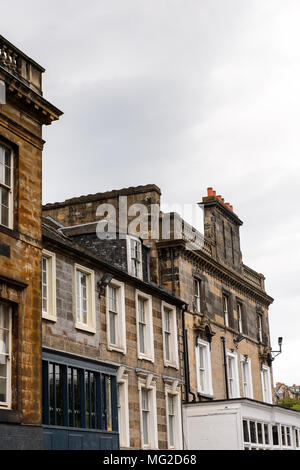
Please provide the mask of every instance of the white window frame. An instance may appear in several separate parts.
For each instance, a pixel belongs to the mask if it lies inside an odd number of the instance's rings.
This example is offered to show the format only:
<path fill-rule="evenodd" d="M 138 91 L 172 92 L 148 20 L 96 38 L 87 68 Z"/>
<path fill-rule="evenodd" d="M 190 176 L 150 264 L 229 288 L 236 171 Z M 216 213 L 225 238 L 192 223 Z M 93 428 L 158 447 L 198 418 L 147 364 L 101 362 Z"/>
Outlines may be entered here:
<path fill-rule="evenodd" d="M 136 289 L 136 294 L 135 298 L 136 302 L 136 315 L 137 337 L 137 352 L 138 358 L 149 361 L 154 362 L 154 351 L 153 328 L 152 301 L 152 297 L 151 296 L 140 291 Z M 145 353 L 140 352 L 140 348 L 139 319 L 139 305 L 138 301 L 140 297 L 142 299 L 147 302 L 145 302 L 146 307 L 145 314 Z"/>
<path fill-rule="evenodd" d="M 251 360 L 250 358 L 243 355 L 241 355 L 240 358 L 241 371 L 242 383 L 243 396 L 249 398 L 253 399 L 253 388 L 252 377 Z M 246 365 L 247 372 L 248 376 L 246 378 L 245 375 L 244 365 Z M 249 392 L 245 392 L 245 386 L 247 387 L 248 391 Z"/>
<path fill-rule="evenodd" d="M 223 292 L 222 299 L 223 315 L 225 327 L 229 327 L 229 296 Z"/>
<path fill-rule="evenodd" d="M 47 258 L 47 301 L 48 305 L 47 311 L 43 311 L 43 303 L 42 306 L 42 318 L 48 320 L 56 322 L 57 321 L 56 298 L 56 257 L 55 253 L 53 253 L 47 250 L 43 249 L 42 252 L 42 258 Z M 42 280 L 42 290 L 43 288 L 43 278 Z M 42 293 L 42 300 L 43 298 L 43 291 Z"/>
<path fill-rule="evenodd" d="M 209 342 L 203 340 L 198 337 L 196 348 L 195 346 L 196 369 L 197 385 L 197 389 L 198 393 L 202 395 L 206 395 L 211 397 L 213 396 L 212 375 L 211 361 L 210 346 Z M 204 352 L 204 359 L 205 363 L 204 374 L 204 379 L 205 385 L 204 389 L 201 388 L 200 371 L 200 352 L 201 348 Z"/>
<path fill-rule="evenodd" d="M 166 384 L 165 387 L 166 411 L 167 431 L 168 445 L 168 449 L 176 450 L 180 450 L 183 448 L 182 439 L 182 424 L 181 401 L 181 391 L 180 387 L 176 387 L 174 390 L 174 386 Z M 169 411 L 169 397 L 172 397 L 174 400 L 174 418 L 173 433 L 174 431 L 173 440 L 173 446 L 171 443 L 170 434 Z"/>
<path fill-rule="evenodd" d="M 0 402 L 0 409 L 11 409 L 12 392 L 11 389 L 11 377 L 12 371 L 11 373 L 12 351 L 12 310 L 11 306 L 3 302 L 0 302 L 0 305 L 3 305 L 6 309 L 7 307 L 7 313 L 9 316 L 8 327 L 9 331 L 8 338 L 8 353 L 3 355 L 6 356 L 6 395 L 7 399 L 5 402 L 1 401 Z"/>
<path fill-rule="evenodd" d="M 113 278 L 106 288 L 106 311 L 107 333 L 107 346 L 108 350 L 114 350 L 126 354 L 126 329 L 125 296 L 125 290 L 124 283 L 114 279 Z M 110 309 L 109 292 L 110 287 L 117 288 L 117 312 L 115 313 L 116 331 L 116 344 L 111 342 L 110 321 Z"/>
<path fill-rule="evenodd" d="M 156 384 L 152 379 L 149 384 L 148 378 L 145 380 L 138 379 L 139 400 L 140 404 L 140 419 L 141 441 L 141 449 L 158 449 L 158 442 L 157 419 L 156 391 Z M 143 423 L 142 412 L 142 390 L 147 390 L 148 392 L 149 419 L 148 424 L 149 443 L 147 444 L 144 443 Z"/>
<path fill-rule="evenodd" d="M 246 418 L 242 417 L 242 425 L 244 429 L 244 420 L 247 426 L 247 431 L 249 439 L 248 441 L 243 440 L 244 444 L 244 449 L 249 450 L 271 450 L 273 447 L 272 424 L 261 421 L 257 421 L 256 419 Z M 251 433 L 250 422 L 254 422 L 255 432 L 255 442 L 252 442 Z M 260 444 L 258 441 L 258 427 L 259 423 L 261 425 L 262 433 L 262 441 Z M 265 433 L 265 426 L 268 431 L 268 442 L 266 442 Z M 244 440 L 244 435 L 243 438 Z"/>
<path fill-rule="evenodd" d="M 167 303 L 162 300 L 162 322 L 163 340 L 164 362 L 165 367 L 173 367 L 177 369 L 179 368 L 179 362 L 177 334 L 177 320 L 176 307 Z M 166 309 L 170 314 L 170 320 L 169 331 L 167 331 L 165 318 L 166 314 Z M 170 336 L 169 337 L 169 352 L 170 356 L 168 359 L 167 356 L 166 335 Z"/>
<path fill-rule="evenodd" d="M 201 313 L 201 285 L 202 281 L 200 279 L 196 278 L 194 278 L 193 281 L 194 281 L 193 285 L 194 293 L 194 306 L 195 310 L 197 313 Z"/>
<path fill-rule="evenodd" d="M 235 398 L 239 398 L 240 396 L 239 378 L 238 367 L 238 361 L 237 354 L 238 353 L 227 350 L 226 355 L 227 366 L 228 384 L 229 399 Z M 234 368 L 233 371 L 233 375 L 231 379 L 230 376 L 230 368 L 229 363 L 231 360 Z M 231 391 L 230 382 L 232 379 L 234 388 L 233 392 Z"/>
<path fill-rule="evenodd" d="M 10 229 L 13 229 L 13 211 L 14 177 L 14 153 L 12 149 L 7 145 L 6 145 L 1 142 L 0 143 L 0 150 L 1 152 L 1 147 L 4 149 L 8 150 L 10 153 L 10 185 L 5 184 L 5 182 L 0 182 L 0 189 L 3 188 L 7 190 L 8 190 L 8 225 L 5 225 L 1 223 L 1 206 L 0 209 L 0 225 L 4 227 L 6 227 Z M 2 193 L 0 190 L 0 206 L 1 204 Z"/>
<path fill-rule="evenodd" d="M 243 306 L 241 302 L 239 300 L 237 303 L 237 309 L 238 329 L 239 333 L 243 334 Z"/>
<path fill-rule="evenodd" d="M 96 325 L 95 302 L 95 276 L 93 270 L 78 264 L 74 264 L 74 281 L 75 303 L 75 328 L 92 333 L 96 333 Z M 77 312 L 77 271 L 81 272 L 87 276 L 87 323 L 82 323 L 78 321 Z"/>
<path fill-rule="evenodd" d="M 260 314 L 258 314 L 258 339 L 261 344 L 263 339 L 262 320 L 262 315 Z"/>
<path fill-rule="evenodd" d="M 261 370 L 261 376 L 262 396 L 262 401 L 268 403 L 273 404 L 272 393 L 271 376 L 270 371 L 270 367 L 263 364 Z M 266 384 L 267 388 L 265 391 L 264 383 L 265 385 L 264 377 L 268 378 Z"/>
<path fill-rule="evenodd" d="M 128 235 L 127 236 L 126 238 L 127 242 L 127 260 L 128 270 L 129 274 L 140 279 L 142 279 L 143 275 L 143 270 L 142 265 L 143 267 L 142 260 L 142 243 L 140 239 L 134 236 Z M 132 268 L 132 262 L 133 258 L 131 256 L 131 241 L 133 241 L 137 243 L 139 248 L 138 247 L 140 259 L 138 266 L 137 273 L 134 273 L 134 271 Z"/>
<path fill-rule="evenodd" d="M 129 411 L 128 388 L 128 375 L 121 372 L 121 377 L 119 377 L 119 373 L 122 368 L 121 366 L 118 371 L 117 379 L 118 391 L 118 412 L 119 430 L 120 448 L 130 448 L 130 439 L 129 416 Z"/>

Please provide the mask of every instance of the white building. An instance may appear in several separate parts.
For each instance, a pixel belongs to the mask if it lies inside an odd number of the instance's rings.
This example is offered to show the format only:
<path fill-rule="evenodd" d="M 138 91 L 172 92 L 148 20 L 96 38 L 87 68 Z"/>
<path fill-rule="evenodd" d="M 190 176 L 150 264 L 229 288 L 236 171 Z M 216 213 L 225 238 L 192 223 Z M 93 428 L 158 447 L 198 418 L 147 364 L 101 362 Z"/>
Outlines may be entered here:
<path fill-rule="evenodd" d="M 293 450 L 300 450 L 300 412 L 291 410 L 278 406 L 247 399 L 240 398 L 236 399 L 198 403 L 191 403 L 183 405 L 183 421 L 184 443 L 185 449 L 196 450 Z"/>

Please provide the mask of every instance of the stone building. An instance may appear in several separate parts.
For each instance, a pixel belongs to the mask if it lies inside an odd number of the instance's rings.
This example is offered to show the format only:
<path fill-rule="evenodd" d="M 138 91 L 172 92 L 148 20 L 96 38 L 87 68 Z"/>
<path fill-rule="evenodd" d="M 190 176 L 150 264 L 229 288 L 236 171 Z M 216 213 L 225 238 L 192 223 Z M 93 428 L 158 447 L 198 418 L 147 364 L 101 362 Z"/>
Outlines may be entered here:
<path fill-rule="evenodd" d="M 243 263 L 240 245 L 240 228 L 242 222 L 227 202 L 210 187 L 201 203 L 204 213 L 204 237 L 175 213 L 163 214 L 160 207 L 160 190 L 155 184 L 74 198 L 61 203 L 47 204 L 44 208 L 44 214 L 53 218 L 74 231 L 77 224 L 86 224 L 95 228 L 95 221 L 104 220 L 109 228 L 112 220 L 116 222 L 116 229 L 119 234 L 139 215 L 140 242 L 148 251 L 150 280 L 185 300 L 188 307 L 184 313 L 182 333 L 179 337 L 180 363 L 184 384 L 183 417 L 183 436 L 185 448 L 193 449 L 244 448 L 299 448 L 299 414 L 274 407 L 272 368 L 273 356 L 270 341 L 268 309 L 273 300 L 265 291 L 264 276 Z M 104 204 L 114 207 L 112 212 Z"/>
<path fill-rule="evenodd" d="M 45 449 L 115 449 L 122 448 L 141 449 L 182 449 L 182 426 L 181 403 L 182 374 L 180 369 L 178 339 L 181 334 L 183 302 L 175 295 L 150 281 L 148 249 L 138 239 L 125 235 L 125 239 L 101 240 L 97 237 L 95 224 L 78 224 L 67 228 L 48 215 L 43 221 L 43 296 L 42 300 L 43 390 L 43 424 Z M 83 214 L 77 210 L 79 222 Z"/>
<path fill-rule="evenodd" d="M 42 126 L 52 124 L 62 113 L 44 98 L 42 92 L 42 75 L 44 69 L 0 35 L 0 236 L 0 437 L 0 449 L 23 449 L 42 448 L 41 413 L 41 291 L 40 286 L 42 238 L 41 221 L 42 186 L 42 153 L 44 142 L 42 138 Z"/>
<path fill-rule="evenodd" d="M 300 399 L 300 386 L 295 384 L 294 383 L 291 387 L 283 383 L 277 381 L 274 391 L 277 398 L 278 399 L 285 399 L 289 398 L 296 399 Z"/>

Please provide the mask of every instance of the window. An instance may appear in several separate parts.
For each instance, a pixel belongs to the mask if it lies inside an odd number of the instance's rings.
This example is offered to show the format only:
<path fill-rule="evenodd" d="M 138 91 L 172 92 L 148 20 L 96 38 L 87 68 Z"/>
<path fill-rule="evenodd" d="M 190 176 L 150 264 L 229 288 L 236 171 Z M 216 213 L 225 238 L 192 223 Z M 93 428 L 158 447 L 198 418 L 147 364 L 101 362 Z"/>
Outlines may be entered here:
<path fill-rule="evenodd" d="M 228 384 L 229 398 L 237 398 L 240 396 L 239 385 L 239 380 L 237 362 L 237 355 L 235 352 L 227 351 L 227 364 Z"/>
<path fill-rule="evenodd" d="M 164 362 L 165 366 L 169 366 L 173 367 L 178 368 L 178 354 L 177 333 L 177 329 L 176 308 L 163 302 L 162 301 L 162 306 L 163 334 L 164 356 Z"/>
<path fill-rule="evenodd" d="M 262 394 L 262 396 L 263 402 L 272 403 L 272 395 L 271 384 L 270 369 L 267 365 L 263 365 L 261 371 Z"/>
<path fill-rule="evenodd" d="M 294 429 L 295 441 L 295 447 L 298 448 L 300 447 L 300 430 L 298 429 Z"/>
<path fill-rule="evenodd" d="M 106 431 L 116 431 L 117 423 L 117 418 L 116 393 L 113 392 L 116 386 L 116 377 L 99 371 L 75 366 L 76 361 L 74 358 L 72 365 L 68 365 L 46 360 L 43 360 L 43 424 L 81 428 L 98 429 Z"/>
<path fill-rule="evenodd" d="M 201 281 L 198 279 L 194 279 L 194 307 L 196 312 L 200 313 L 201 311 Z"/>
<path fill-rule="evenodd" d="M 142 398 L 142 424 L 143 438 L 143 442 L 144 446 L 148 446 L 149 444 L 149 426 L 150 416 L 149 397 L 150 393 L 148 389 L 143 388 L 141 392 Z"/>
<path fill-rule="evenodd" d="M 171 386 L 166 386 L 166 410 L 167 420 L 168 442 L 168 449 L 182 449 L 182 437 L 181 414 L 181 405 L 180 392 L 179 390 L 173 391 Z"/>
<path fill-rule="evenodd" d="M 141 241 L 137 238 L 131 236 L 127 236 L 127 248 L 128 266 L 128 270 L 131 275 L 140 278 L 142 278 L 142 246 Z"/>
<path fill-rule="evenodd" d="M 0 143 L 0 225 L 10 228 L 14 227 L 13 226 L 13 163 L 12 152 L 9 148 L 4 146 Z"/>
<path fill-rule="evenodd" d="M 156 398 L 156 385 L 147 385 L 147 381 L 139 381 L 140 401 L 141 434 L 141 440 L 142 448 L 147 449 L 154 448 L 158 448 L 157 423 Z"/>
<path fill-rule="evenodd" d="M 94 333 L 96 332 L 95 305 L 95 290 L 94 271 L 84 267 L 76 264 L 74 268 L 75 270 L 75 281 L 76 303 L 76 322 L 75 324 L 76 328 Z"/>
<path fill-rule="evenodd" d="M 107 297 L 107 317 L 106 315 L 107 323 L 107 327 L 108 349 L 112 350 L 116 350 L 121 352 L 126 353 L 126 332 L 125 309 L 125 297 L 124 284 L 116 280 L 112 280 L 107 288 L 106 299 Z"/>
<path fill-rule="evenodd" d="M 278 427 L 277 425 L 273 425 L 272 428 L 272 434 L 273 444 L 274 446 L 278 446 L 279 444 L 279 436 Z"/>
<path fill-rule="evenodd" d="M 241 356 L 241 365 L 242 375 L 243 391 L 243 395 L 244 397 L 253 398 L 252 378 L 251 369 L 251 359 L 246 356 Z"/>
<path fill-rule="evenodd" d="M 46 250 L 43 250 L 42 255 L 42 317 L 49 320 L 56 321 L 56 258 L 55 254 L 50 252 Z"/>
<path fill-rule="evenodd" d="M 118 392 L 118 417 L 119 429 L 120 447 L 130 447 L 129 421 L 129 413 L 128 390 L 128 376 L 125 374 L 123 374 L 121 379 L 118 378 L 118 386 L 117 384 Z"/>
<path fill-rule="evenodd" d="M 153 334 L 152 311 L 152 300 L 150 296 L 136 290 L 136 304 L 137 326 L 137 336 L 138 358 L 148 360 L 154 362 L 154 353 Z"/>
<path fill-rule="evenodd" d="M 210 351 L 210 346 L 208 342 L 198 339 L 198 343 L 196 347 L 196 357 L 197 379 L 197 385 L 198 393 L 206 395 L 213 395 L 212 382 L 211 366 Z"/>
<path fill-rule="evenodd" d="M 229 296 L 224 294 L 223 295 L 223 313 L 225 326 L 228 327 L 229 325 Z"/>
<path fill-rule="evenodd" d="M 281 446 L 284 447 L 288 447 L 286 448 L 292 447 L 291 430 L 292 429 L 288 426 L 281 426 Z"/>
<path fill-rule="evenodd" d="M 271 448 L 269 434 L 269 424 L 247 419 L 243 419 L 243 428 L 244 444 L 244 448 L 248 450 L 266 450 Z"/>
<path fill-rule="evenodd" d="M 262 323 L 262 315 L 260 314 L 259 313 L 257 317 L 258 325 L 258 338 L 259 342 L 262 342 L 263 338 Z"/>
<path fill-rule="evenodd" d="M 237 306 L 238 322 L 238 329 L 239 333 L 243 333 L 243 320 L 242 315 L 243 313 L 242 308 L 243 308 L 241 303 L 239 302 L 237 302 Z"/>
<path fill-rule="evenodd" d="M 0 302 L 0 408 L 10 408 L 11 404 L 11 338 L 12 326 L 11 309 L 9 305 Z"/>

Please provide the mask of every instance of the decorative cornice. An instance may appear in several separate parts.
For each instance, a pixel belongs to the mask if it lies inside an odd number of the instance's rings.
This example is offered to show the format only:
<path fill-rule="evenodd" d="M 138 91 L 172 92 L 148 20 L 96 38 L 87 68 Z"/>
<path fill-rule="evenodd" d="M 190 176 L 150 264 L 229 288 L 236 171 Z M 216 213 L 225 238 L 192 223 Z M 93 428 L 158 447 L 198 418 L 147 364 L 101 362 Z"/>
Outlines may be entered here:
<path fill-rule="evenodd" d="M 167 249 L 171 247 L 176 247 L 186 259 L 195 263 L 208 273 L 226 283 L 230 286 L 238 289 L 252 297 L 264 305 L 268 306 L 272 303 L 274 299 L 233 271 L 226 267 L 207 255 L 206 253 L 200 250 L 194 251 L 186 249 L 186 243 L 182 240 L 168 240 L 166 241 L 158 242 L 156 245 L 158 250 Z"/>
<path fill-rule="evenodd" d="M 47 125 L 58 119 L 63 113 L 31 88 L 2 67 L 0 65 L 0 76 L 6 85 L 6 90 L 7 100 L 12 102 L 30 115 L 35 117 L 37 121 Z"/>

